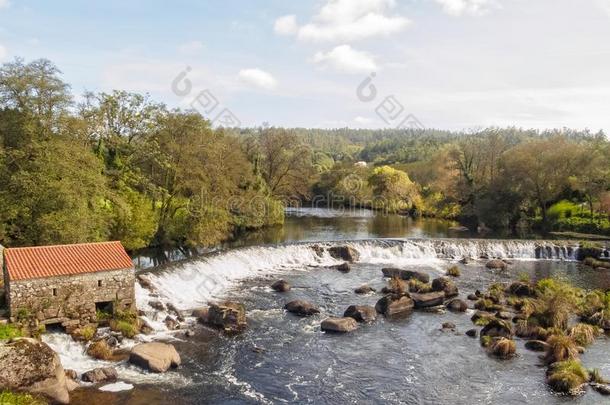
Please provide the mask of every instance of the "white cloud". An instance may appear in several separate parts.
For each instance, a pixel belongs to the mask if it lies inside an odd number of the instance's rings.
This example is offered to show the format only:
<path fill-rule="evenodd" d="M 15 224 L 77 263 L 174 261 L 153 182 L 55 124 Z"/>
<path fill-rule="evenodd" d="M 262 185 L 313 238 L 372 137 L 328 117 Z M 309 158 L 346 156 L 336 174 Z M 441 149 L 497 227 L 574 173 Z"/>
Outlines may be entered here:
<path fill-rule="evenodd" d="M 327 52 L 319 52 L 314 55 L 313 62 L 321 65 L 325 67 L 330 67 L 336 70 L 347 73 L 369 73 L 372 71 L 377 70 L 377 65 L 374 58 L 369 54 L 365 52 L 356 50 L 348 45 L 340 45 Z"/>
<path fill-rule="evenodd" d="M 178 51 L 183 54 L 193 54 L 197 53 L 202 50 L 204 46 L 202 42 L 195 40 L 194 41 L 190 41 L 182 44 L 178 46 Z"/>
<path fill-rule="evenodd" d="M 410 22 L 407 18 L 397 15 L 388 14 L 395 6 L 395 0 L 327 0 L 309 23 L 299 27 L 294 16 L 285 16 L 275 20 L 275 32 L 285 35 L 291 34 L 296 35 L 299 40 L 309 41 L 347 42 L 366 39 L 374 37 L 387 36 L 400 32 L 408 26 Z"/>
<path fill-rule="evenodd" d="M 5 60 L 8 55 L 8 51 L 6 47 L 0 44 L 0 62 Z"/>
<path fill-rule="evenodd" d="M 277 80 L 269 73 L 260 69 L 254 68 L 249 69 L 242 69 L 238 74 L 238 79 L 244 83 L 252 86 L 261 88 L 266 89 L 271 89 L 275 88 L 277 84 Z"/>
<path fill-rule="evenodd" d="M 353 120 L 358 124 L 365 125 L 369 125 L 375 121 L 373 119 L 360 116 L 358 116 Z"/>
<path fill-rule="evenodd" d="M 281 17 L 276 20 L 274 26 L 274 30 L 277 34 L 282 35 L 292 35 L 296 34 L 298 30 L 298 26 L 296 21 L 296 17 L 293 15 L 288 15 Z"/>
<path fill-rule="evenodd" d="M 596 2 L 599 6 L 601 8 L 609 15 L 610 15 L 610 0 L 596 0 Z"/>
<path fill-rule="evenodd" d="M 11 4 L 9 0 L 0 0 L 0 8 L 6 8 L 10 7 Z"/>
<path fill-rule="evenodd" d="M 495 5 L 493 0 L 434 0 L 442 6 L 444 12 L 453 16 L 472 15 L 477 16 L 486 14 L 489 10 L 489 9 Z"/>

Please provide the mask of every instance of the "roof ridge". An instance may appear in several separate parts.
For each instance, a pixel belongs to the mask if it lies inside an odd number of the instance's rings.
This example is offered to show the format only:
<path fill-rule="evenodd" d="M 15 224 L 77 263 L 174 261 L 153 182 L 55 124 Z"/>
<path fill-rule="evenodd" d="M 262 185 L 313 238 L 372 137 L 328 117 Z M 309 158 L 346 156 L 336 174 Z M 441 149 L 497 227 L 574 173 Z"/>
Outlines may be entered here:
<path fill-rule="evenodd" d="M 103 241 L 101 242 L 88 242 L 68 244 L 43 245 L 31 246 L 7 247 L 3 247 L 7 250 L 13 250 L 34 249 L 50 248 L 59 247 L 82 246 L 89 245 L 95 245 L 114 244 L 118 243 L 122 245 L 122 241 Z"/>

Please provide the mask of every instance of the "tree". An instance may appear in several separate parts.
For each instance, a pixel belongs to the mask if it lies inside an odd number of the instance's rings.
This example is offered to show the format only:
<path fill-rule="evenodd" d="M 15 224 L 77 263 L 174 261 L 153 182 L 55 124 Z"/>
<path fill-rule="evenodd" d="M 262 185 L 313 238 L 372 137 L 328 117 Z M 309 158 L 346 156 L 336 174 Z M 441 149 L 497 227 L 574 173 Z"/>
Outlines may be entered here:
<path fill-rule="evenodd" d="M 69 92 L 69 86 L 61 80 L 59 70 L 51 61 L 44 59 L 35 60 L 27 64 L 21 59 L 17 59 L 13 62 L 4 64 L 0 69 L 0 103 L 3 107 L 13 109 L 37 118 L 43 130 L 42 135 L 48 137 L 57 126 L 58 121 L 72 102 L 72 98 Z"/>
<path fill-rule="evenodd" d="M 575 145 L 562 136 L 555 136 L 547 139 L 538 139 L 523 143 L 511 149 L 504 154 L 502 161 L 502 169 L 516 191 L 527 198 L 538 207 L 544 226 L 548 225 L 547 216 L 547 210 L 552 202 L 556 200 L 569 185 L 568 180 L 575 170 L 578 156 L 575 152 Z"/>
<path fill-rule="evenodd" d="M 268 185 L 273 196 L 280 199 L 288 199 L 301 197 L 309 195 L 310 180 L 314 173 L 311 149 L 300 141 L 296 136 L 283 129 L 263 129 L 257 139 L 257 148 L 254 160 L 263 178 Z"/>
<path fill-rule="evenodd" d="M 383 166 L 374 169 L 372 174 L 369 178 L 369 183 L 373 191 L 373 207 L 379 209 L 383 209 L 389 212 L 398 212 L 412 209 L 419 202 L 420 198 L 417 185 L 411 181 L 407 173 L 388 166 Z"/>

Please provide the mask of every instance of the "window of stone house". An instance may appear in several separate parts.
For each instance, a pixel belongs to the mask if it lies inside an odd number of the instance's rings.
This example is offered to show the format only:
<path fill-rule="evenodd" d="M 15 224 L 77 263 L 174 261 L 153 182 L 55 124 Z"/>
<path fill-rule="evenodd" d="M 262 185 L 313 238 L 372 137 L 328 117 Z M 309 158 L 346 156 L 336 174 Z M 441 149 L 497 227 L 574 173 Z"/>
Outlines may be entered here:
<path fill-rule="evenodd" d="M 57 288 L 53 288 L 52 291 L 53 296 L 57 296 L 58 294 Z"/>
<path fill-rule="evenodd" d="M 97 285 L 99 286 L 97 287 L 102 287 L 103 283 L 102 280 L 98 280 Z"/>

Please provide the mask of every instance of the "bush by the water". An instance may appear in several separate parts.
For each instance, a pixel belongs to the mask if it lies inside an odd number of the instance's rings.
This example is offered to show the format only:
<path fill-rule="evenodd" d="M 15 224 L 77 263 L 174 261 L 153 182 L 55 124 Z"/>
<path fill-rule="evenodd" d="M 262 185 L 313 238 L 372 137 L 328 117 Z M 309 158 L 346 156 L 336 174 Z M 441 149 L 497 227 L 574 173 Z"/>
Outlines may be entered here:
<path fill-rule="evenodd" d="M 0 405 L 46 405 L 47 402 L 39 398 L 33 396 L 29 394 L 21 393 L 15 393 L 8 391 L 2 391 L 0 394 Z"/>
<path fill-rule="evenodd" d="M 550 366 L 547 374 L 548 376 L 548 383 L 553 390 L 562 393 L 573 395 L 578 394 L 581 387 L 589 381 L 589 374 L 579 361 L 575 360 L 569 360 L 555 363 Z"/>
<path fill-rule="evenodd" d="M 16 337 L 20 337 L 23 335 L 20 329 L 15 326 L 16 325 L 10 324 L 3 324 L 1 325 L 0 326 L 0 340 L 8 340 Z"/>
<path fill-rule="evenodd" d="M 446 273 L 448 276 L 457 277 L 461 276 L 461 272 L 458 266 L 456 265 L 454 265 L 449 268 Z"/>

